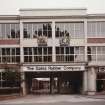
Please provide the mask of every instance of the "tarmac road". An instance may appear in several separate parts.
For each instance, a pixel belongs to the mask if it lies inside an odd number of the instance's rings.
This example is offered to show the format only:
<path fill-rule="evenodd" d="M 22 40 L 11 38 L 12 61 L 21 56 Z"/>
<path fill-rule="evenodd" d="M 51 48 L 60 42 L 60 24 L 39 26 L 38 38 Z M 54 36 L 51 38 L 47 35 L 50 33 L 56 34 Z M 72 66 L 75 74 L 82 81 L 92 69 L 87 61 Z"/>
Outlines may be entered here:
<path fill-rule="evenodd" d="M 27 96 L 15 99 L 11 99 L 3 101 L 0 101 L 0 105 L 105 105 L 105 99 L 101 99 L 100 97 L 100 99 L 96 98 L 95 99 L 93 95 L 93 97 L 89 97 L 80 95 L 29 95 Z"/>

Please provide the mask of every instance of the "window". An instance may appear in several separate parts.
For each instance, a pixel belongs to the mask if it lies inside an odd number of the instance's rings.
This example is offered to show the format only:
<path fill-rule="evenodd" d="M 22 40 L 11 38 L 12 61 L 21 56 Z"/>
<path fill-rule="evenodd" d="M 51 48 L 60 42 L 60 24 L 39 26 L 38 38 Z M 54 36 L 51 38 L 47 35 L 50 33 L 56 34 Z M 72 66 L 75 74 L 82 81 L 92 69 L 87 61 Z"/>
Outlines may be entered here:
<path fill-rule="evenodd" d="M 70 22 L 72 23 L 56 23 L 55 29 L 55 33 L 56 37 L 62 37 L 66 35 L 67 36 L 69 36 L 73 38 L 83 38 L 84 36 L 84 24 L 82 22 L 78 22 L 74 23 Z"/>
<path fill-rule="evenodd" d="M 16 23 L 12 24 L 13 23 L 9 24 L 10 23 L 6 24 L 0 24 L 0 38 L 1 38 L 5 39 L 4 38 L 8 39 L 13 38 L 11 39 L 18 38 L 20 37 L 20 29 L 19 24 L 14 24 Z"/>
<path fill-rule="evenodd" d="M 0 53 L 1 51 L 0 56 L 0 63 L 16 63 L 20 62 L 20 48 L 0 48 Z"/>
<path fill-rule="evenodd" d="M 40 36 L 45 36 L 49 38 L 53 37 L 52 36 L 52 28 L 51 23 L 24 23 L 23 28 L 24 26 L 23 34 L 24 32 L 24 38 L 36 38 Z"/>
<path fill-rule="evenodd" d="M 20 77 L 20 74 L 18 72 L 14 73 L 16 72 L 12 72 L 12 75 L 16 75 L 15 76 L 10 78 L 9 74 L 7 73 L 9 72 L 0 72 L 0 88 L 8 87 L 12 88 L 10 87 L 14 88 L 12 87 L 19 87 L 20 85 L 20 79 L 19 81 Z M 13 78 L 13 79 L 12 80 L 12 78 Z"/>
<path fill-rule="evenodd" d="M 88 37 L 101 37 L 105 36 L 105 22 L 103 21 L 104 22 L 98 21 L 94 22 L 88 22 L 87 25 L 87 33 Z"/>
<path fill-rule="evenodd" d="M 52 62 L 52 47 L 32 47 L 34 48 L 30 47 L 31 48 L 27 47 L 24 47 L 24 62 Z"/>
<path fill-rule="evenodd" d="M 56 61 L 59 62 L 79 62 L 84 61 L 84 47 L 56 47 Z"/>
<path fill-rule="evenodd" d="M 105 61 L 105 47 L 99 46 L 100 47 L 96 46 L 91 46 L 87 48 L 87 51 L 88 55 L 87 53 L 88 59 L 88 61 Z"/>

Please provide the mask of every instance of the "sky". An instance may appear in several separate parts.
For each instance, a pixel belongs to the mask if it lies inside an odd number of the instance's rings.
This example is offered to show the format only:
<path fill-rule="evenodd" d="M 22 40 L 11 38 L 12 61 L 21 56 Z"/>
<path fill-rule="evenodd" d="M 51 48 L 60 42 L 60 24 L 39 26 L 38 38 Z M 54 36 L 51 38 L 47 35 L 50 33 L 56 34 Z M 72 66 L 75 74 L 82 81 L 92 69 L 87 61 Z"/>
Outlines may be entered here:
<path fill-rule="evenodd" d="M 19 13 L 19 9 L 24 8 L 87 8 L 87 13 L 89 14 L 104 13 L 105 13 L 105 0 L 0 0 L 0 15 L 18 15 Z"/>

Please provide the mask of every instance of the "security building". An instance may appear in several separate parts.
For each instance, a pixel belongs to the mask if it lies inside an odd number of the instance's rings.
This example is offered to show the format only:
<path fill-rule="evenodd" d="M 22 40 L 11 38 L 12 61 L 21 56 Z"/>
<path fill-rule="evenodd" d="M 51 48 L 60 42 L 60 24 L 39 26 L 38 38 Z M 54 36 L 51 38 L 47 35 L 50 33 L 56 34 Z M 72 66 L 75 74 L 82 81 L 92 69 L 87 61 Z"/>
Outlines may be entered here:
<path fill-rule="evenodd" d="M 86 8 L 79 8 L 75 9 L 20 9 L 20 15 L 10 15 L 0 16 L 0 90 L 4 89 L 6 92 L 6 89 L 11 89 L 10 82 L 6 78 L 5 73 L 7 69 L 14 71 L 19 71 L 21 75 L 21 81 L 16 81 L 12 84 L 12 88 L 17 89 L 24 95 L 34 92 L 42 91 L 46 92 L 53 94 L 75 94 L 86 94 L 93 95 L 99 92 L 104 93 L 105 89 L 105 14 L 87 14 Z"/>

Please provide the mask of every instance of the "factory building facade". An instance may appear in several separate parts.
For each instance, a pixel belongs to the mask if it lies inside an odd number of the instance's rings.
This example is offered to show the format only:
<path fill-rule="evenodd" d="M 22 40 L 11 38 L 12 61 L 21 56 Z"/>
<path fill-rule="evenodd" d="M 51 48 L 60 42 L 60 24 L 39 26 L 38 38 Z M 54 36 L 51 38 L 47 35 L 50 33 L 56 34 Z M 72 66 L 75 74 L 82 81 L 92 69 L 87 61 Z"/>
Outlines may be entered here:
<path fill-rule="evenodd" d="M 54 94 L 86 94 L 93 95 L 99 92 L 103 92 L 104 94 L 105 88 L 105 14 L 87 14 L 86 8 L 79 8 L 75 9 L 20 9 L 20 15 L 10 15 L 0 16 L 0 90 L 5 89 L 10 89 L 12 88 L 17 89 L 24 95 L 31 93 L 44 92 Z M 6 77 L 6 73 L 5 73 L 7 69 L 14 71 L 19 71 L 20 75 L 20 81 L 17 80 L 13 82 L 7 80 Z"/>

